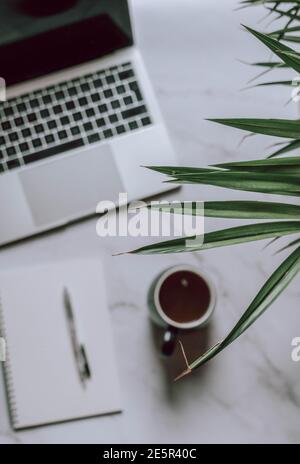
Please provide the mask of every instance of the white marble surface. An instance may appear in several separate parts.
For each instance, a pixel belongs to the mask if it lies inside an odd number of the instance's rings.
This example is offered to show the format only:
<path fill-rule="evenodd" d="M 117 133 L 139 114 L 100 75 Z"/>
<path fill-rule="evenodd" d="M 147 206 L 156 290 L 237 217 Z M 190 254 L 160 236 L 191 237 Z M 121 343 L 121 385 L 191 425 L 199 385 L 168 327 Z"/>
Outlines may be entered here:
<path fill-rule="evenodd" d="M 300 442 L 300 365 L 291 361 L 291 338 L 300 335 L 299 296 L 299 280 L 291 285 L 287 293 L 237 342 L 212 362 L 184 381 L 174 384 L 169 380 L 155 350 L 146 308 L 146 291 L 153 277 L 168 265 L 182 262 L 196 264 L 212 274 L 218 290 L 218 305 L 209 336 L 211 344 L 221 338 L 235 322 L 281 257 L 272 255 L 272 248 L 263 251 L 262 243 L 210 251 L 200 254 L 143 257 L 135 256 L 110 257 L 113 252 L 134 247 L 148 240 L 98 239 L 95 233 L 95 218 L 0 251 L 0 268 L 79 256 L 97 256 L 105 261 L 110 309 L 125 409 L 122 414 L 15 433 L 10 430 L 2 378 L 0 384 L 0 442 L 45 443 L 152 443 L 279 443 Z M 238 0 L 134 0 L 133 5 L 138 41 L 160 102 L 173 143 L 181 163 L 193 165 L 264 155 L 264 148 L 271 140 L 260 137 L 253 138 L 237 148 L 242 133 L 204 121 L 206 117 L 244 116 L 253 117 L 295 117 L 296 111 L 293 105 L 283 106 L 289 97 L 286 89 L 258 89 L 246 92 L 239 91 L 254 72 L 250 67 L 242 65 L 237 59 L 251 60 L 264 59 L 269 55 L 260 44 L 240 29 L 239 24 L 244 23 L 259 28 L 258 21 L 262 12 L 258 9 L 233 12 Z M 242 198 L 242 194 L 205 187 L 187 187 L 169 197 L 185 199 L 225 199 Z M 231 224 L 227 220 L 209 220 L 206 230 Z"/>

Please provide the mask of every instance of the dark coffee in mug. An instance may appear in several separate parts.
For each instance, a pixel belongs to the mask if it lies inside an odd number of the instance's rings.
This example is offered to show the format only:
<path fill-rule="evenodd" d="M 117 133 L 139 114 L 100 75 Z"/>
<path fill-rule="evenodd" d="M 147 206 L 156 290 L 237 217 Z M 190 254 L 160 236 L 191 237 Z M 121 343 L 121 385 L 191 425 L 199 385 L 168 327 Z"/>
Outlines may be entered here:
<path fill-rule="evenodd" d="M 186 264 L 181 264 L 170 268 L 161 273 L 153 282 L 149 290 L 148 297 L 148 303 L 151 320 L 158 326 L 164 329 L 163 340 L 161 350 L 162 356 L 170 356 L 174 351 L 178 335 L 186 330 L 197 330 L 205 326 L 211 318 L 216 305 L 216 292 L 214 284 L 209 276 L 196 267 Z"/>
<path fill-rule="evenodd" d="M 205 280 L 200 275 L 188 270 L 179 270 L 166 277 L 159 290 L 159 302 L 162 310 L 169 319 L 178 323 L 188 323 L 199 320 L 204 316 L 210 305 L 211 301 L 211 295 L 209 287 Z"/>

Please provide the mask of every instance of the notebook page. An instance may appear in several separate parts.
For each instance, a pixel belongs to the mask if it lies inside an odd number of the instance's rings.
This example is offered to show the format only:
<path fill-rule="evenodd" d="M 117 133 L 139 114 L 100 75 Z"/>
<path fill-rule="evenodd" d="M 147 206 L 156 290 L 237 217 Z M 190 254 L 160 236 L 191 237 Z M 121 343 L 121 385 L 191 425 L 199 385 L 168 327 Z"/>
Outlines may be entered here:
<path fill-rule="evenodd" d="M 94 261 L 74 261 L 66 262 L 10 271 L 0 275 L 0 296 L 7 343 L 8 359 L 6 368 L 11 400 L 12 417 L 15 428 L 20 428 L 120 411 L 121 407 L 118 381 L 114 356 L 109 316 L 107 308 L 103 271 L 99 263 Z M 92 375 L 91 379 L 86 381 L 85 386 L 81 383 L 74 358 L 64 305 L 63 295 L 64 286 L 68 288 L 72 301 L 77 327 L 80 328 L 81 340 L 85 345 Z"/>

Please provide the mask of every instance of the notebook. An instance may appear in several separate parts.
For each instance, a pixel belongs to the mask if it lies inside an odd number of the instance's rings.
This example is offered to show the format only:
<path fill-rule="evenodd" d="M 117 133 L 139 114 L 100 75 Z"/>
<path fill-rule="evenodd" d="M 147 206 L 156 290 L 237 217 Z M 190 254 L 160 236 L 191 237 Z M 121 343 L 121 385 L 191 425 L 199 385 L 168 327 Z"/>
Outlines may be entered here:
<path fill-rule="evenodd" d="M 115 360 L 113 350 L 112 336 L 105 292 L 104 274 L 100 263 L 92 260 L 71 261 L 13 270 L 0 274 L 0 335 L 6 339 L 7 352 L 6 361 L 3 363 L 9 407 L 13 428 L 18 429 L 121 411 L 120 394 Z M 83 382 L 80 377 L 72 340 L 69 321 L 66 312 L 64 294 L 66 287 L 70 296 L 77 332 L 80 328 L 81 341 L 84 345 L 91 376 Z"/>

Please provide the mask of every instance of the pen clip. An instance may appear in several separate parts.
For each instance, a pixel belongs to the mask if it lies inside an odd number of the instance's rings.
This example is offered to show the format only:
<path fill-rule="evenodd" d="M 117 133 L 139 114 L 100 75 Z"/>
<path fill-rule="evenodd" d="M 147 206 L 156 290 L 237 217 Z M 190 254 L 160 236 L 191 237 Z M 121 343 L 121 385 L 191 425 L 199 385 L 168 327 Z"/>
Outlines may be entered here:
<path fill-rule="evenodd" d="M 85 348 L 83 344 L 81 344 L 80 347 L 80 352 L 82 360 L 83 369 L 82 373 L 83 373 L 85 379 L 87 379 L 91 378 L 91 372 Z"/>

